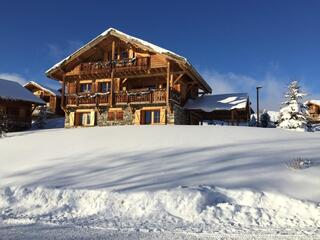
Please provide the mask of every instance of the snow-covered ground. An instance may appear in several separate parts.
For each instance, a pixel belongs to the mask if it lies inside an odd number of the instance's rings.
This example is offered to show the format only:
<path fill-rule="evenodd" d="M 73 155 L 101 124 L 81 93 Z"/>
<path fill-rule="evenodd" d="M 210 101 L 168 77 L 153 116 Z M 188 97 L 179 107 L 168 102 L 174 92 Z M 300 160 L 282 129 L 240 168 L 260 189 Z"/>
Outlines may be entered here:
<path fill-rule="evenodd" d="M 281 129 L 263 129 L 244 127 L 210 126 L 123 126 L 70 129 L 55 129 L 13 133 L 0 141 L 0 226 L 20 226 L 28 224 L 41 224 L 90 228 L 116 231 L 156 233 L 208 234 L 205 236 L 216 236 L 238 234 L 257 234 L 262 236 L 279 235 L 300 237 L 306 239 L 316 239 L 320 233 L 320 133 L 306 133 L 285 131 Z M 288 168 L 285 163 L 298 157 L 311 160 L 311 167 L 303 170 L 293 170 Z M 6 233 L 8 228 L 0 228 Z"/>

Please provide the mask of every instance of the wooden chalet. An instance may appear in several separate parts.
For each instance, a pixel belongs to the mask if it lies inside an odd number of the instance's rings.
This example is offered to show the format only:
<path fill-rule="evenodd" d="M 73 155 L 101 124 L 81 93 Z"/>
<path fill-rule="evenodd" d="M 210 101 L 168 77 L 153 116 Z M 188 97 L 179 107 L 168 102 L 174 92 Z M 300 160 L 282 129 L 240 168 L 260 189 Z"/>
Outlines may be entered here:
<path fill-rule="evenodd" d="M 246 125 L 250 121 L 251 109 L 249 97 L 247 93 L 231 93 L 229 94 L 204 95 L 196 99 L 189 99 L 183 108 L 188 112 L 189 112 L 191 123 L 195 124 L 199 122 L 202 124 L 205 122 L 212 124 L 242 125 Z"/>
<path fill-rule="evenodd" d="M 320 100 L 310 100 L 305 103 L 306 104 L 308 108 L 308 112 L 310 116 L 310 119 L 312 123 L 320 123 Z"/>
<path fill-rule="evenodd" d="M 40 84 L 33 81 L 31 81 L 24 85 L 24 87 L 30 91 L 35 95 L 41 98 L 46 104 L 48 112 L 49 112 L 56 115 L 63 115 L 64 113 L 62 109 L 61 108 L 61 94 L 62 93 L 57 90 L 50 88 Z"/>
<path fill-rule="evenodd" d="M 0 79 L 0 115 L 6 116 L 8 124 L 9 131 L 22 130 L 27 129 L 31 127 L 32 115 L 34 108 L 33 106 L 42 105 L 46 103 L 36 96 L 35 96 L 21 85 L 15 82 L 7 80 Z"/>
<path fill-rule="evenodd" d="M 211 93 L 211 88 L 191 64 L 183 57 L 140 39 L 130 36 L 115 29 L 111 28 L 106 31 L 54 66 L 46 72 L 48 77 L 61 82 L 62 86 L 62 92 L 61 105 L 66 115 L 65 127 L 104 125 L 127 124 L 191 124 L 190 119 L 183 107 L 189 98 L 196 99 L 200 93 Z"/>

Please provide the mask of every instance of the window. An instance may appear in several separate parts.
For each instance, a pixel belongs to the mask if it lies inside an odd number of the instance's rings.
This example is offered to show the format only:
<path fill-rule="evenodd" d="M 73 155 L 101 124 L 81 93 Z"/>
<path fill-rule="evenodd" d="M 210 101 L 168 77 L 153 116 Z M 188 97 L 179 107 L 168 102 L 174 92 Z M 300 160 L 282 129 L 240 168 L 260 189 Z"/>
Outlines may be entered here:
<path fill-rule="evenodd" d="M 111 87 L 111 82 L 100 82 L 98 86 L 99 92 L 104 93 L 106 93 L 110 91 Z"/>
<path fill-rule="evenodd" d="M 123 119 L 123 111 L 109 111 L 108 114 L 108 121 L 122 121 Z"/>
<path fill-rule="evenodd" d="M 123 111 L 117 111 L 116 114 L 116 120 L 118 121 L 122 121 L 123 119 Z"/>
<path fill-rule="evenodd" d="M 123 51 L 121 54 L 122 59 L 127 59 L 128 57 L 128 52 L 127 51 Z"/>
<path fill-rule="evenodd" d="M 160 123 L 160 110 L 156 110 L 154 111 L 153 112 L 153 123 Z"/>
<path fill-rule="evenodd" d="M 143 117 L 142 121 L 143 119 L 143 124 L 156 124 L 160 123 L 160 110 L 149 110 L 147 111 L 143 111 Z"/>
<path fill-rule="evenodd" d="M 91 113 L 82 113 L 81 116 L 81 125 L 86 126 L 86 125 L 90 125 L 91 121 Z"/>
<path fill-rule="evenodd" d="M 108 121 L 114 121 L 115 120 L 115 116 L 114 112 L 110 112 L 109 110 L 108 115 Z"/>
<path fill-rule="evenodd" d="M 80 92 L 91 92 L 92 84 L 90 83 L 83 83 L 85 84 L 80 84 Z"/>

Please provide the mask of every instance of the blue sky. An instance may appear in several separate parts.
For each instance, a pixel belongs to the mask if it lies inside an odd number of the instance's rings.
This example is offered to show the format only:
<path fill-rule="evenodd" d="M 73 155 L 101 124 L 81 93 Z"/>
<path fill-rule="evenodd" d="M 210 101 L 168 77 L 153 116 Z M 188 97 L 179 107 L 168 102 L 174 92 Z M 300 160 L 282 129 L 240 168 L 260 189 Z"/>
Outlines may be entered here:
<path fill-rule="evenodd" d="M 320 98 L 320 43 L 320 1 L 271 0 L 267 1 L 232 0 L 220 1 L 150 1 L 95 1 L 61 1 L 30 1 L 4 0 L 1 3 L 0 26 L 1 33 L 0 44 L 0 77 L 13 79 L 21 82 L 31 80 L 57 87 L 57 83 L 45 77 L 44 71 L 108 28 L 113 27 L 173 51 L 188 58 L 211 85 L 215 93 L 232 92 L 249 92 L 254 106 L 255 98 L 255 86 L 262 85 L 262 108 L 278 109 L 287 83 L 292 79 L 298 79 L 311 98 Z"/>

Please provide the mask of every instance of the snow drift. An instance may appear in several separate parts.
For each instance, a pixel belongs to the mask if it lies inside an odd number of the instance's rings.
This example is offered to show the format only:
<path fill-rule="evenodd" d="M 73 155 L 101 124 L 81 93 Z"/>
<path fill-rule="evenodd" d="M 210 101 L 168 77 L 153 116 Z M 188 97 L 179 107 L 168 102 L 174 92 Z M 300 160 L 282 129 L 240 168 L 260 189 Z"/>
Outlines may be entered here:
<path fill-rule="evenodd" d="M 98 227 L 146 229 L 173 230 L 177 228 L 199 232 L 232 232 L 236 231 L 247 232 L 262 230 L 265 232 L 300 233 L 316 234 L 319 228 L 320 207 L 314 203 L 297 200 L 278 194 L 255 192 L 248 190 L 230 190 L 208 186 L 201 186 L 192 188 L 186 187 L 150 192 L 121 193 L 101 190 L 71 190 L 36 188 L 5 188 L 0 191 L 0 218 L 4 224 L 27 224 L 40 222 L 45 223 L 87 225 Z"/>

